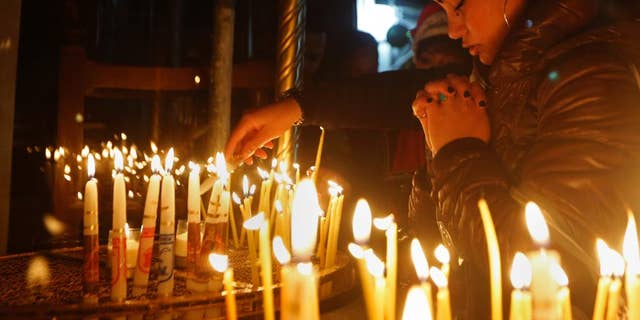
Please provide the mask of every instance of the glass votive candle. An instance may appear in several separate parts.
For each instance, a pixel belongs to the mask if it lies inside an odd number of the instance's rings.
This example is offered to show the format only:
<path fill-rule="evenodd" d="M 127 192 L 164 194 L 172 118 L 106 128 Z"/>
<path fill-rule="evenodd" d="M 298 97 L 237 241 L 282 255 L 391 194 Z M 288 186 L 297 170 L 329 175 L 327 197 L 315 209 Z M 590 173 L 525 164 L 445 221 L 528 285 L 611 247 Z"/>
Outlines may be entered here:
<path fill-rule="evenodd" d="M 127 239 L 126 244 L 126 256 L 127 274 L 127 278 L 132 278 L 134 272 L 137 265 L 137 259 L 139 246 L 140 232 L 140 228 L 130 228 L 126 227 L 126 235 Z M 112 252 L 112 230 L 109 230 L 107 249 L 108 253 L 107 264 L 111 268 Z"/>
<path fill-rule="evenodd" d="M 175 247 L 175 261 L 176 267 L 180 268 L 184 268 L 186 266 L 187 246 L 187 241 L 188 237 L 187 230 L 188 229 L 186 220 L 178 220 L 177 225 Z"/>

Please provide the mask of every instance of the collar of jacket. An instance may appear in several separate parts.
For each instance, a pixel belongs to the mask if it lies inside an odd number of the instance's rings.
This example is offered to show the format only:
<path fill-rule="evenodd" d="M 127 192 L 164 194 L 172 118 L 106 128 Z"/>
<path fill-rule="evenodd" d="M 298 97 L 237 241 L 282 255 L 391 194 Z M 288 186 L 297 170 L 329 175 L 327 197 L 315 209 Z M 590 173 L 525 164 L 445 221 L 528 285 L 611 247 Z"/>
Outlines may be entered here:
<path fill-rule="evenodd" d="M 503 80 L 521 76 L 532 72 L 540 58 L 548 50 L 565 39 L 580 32 L 593 21 L 598 12 L 597 0 L 538 0 L 529 2 L 520 18 L 513 26 L 493 64 L 488 71 L 487 80 L 491 85 L 498 79 Z"/>

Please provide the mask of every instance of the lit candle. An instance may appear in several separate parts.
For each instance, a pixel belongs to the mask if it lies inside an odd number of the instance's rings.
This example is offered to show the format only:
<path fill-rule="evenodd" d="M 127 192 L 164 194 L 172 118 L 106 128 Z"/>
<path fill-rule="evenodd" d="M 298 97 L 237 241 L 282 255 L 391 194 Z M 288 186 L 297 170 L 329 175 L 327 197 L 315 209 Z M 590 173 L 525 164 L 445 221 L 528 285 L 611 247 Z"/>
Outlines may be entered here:
<path fill-rule="evenodd" d="M 609 260 L 612 266 L 613 279 L 609 288 L 606 316 L 606 320 L 614 320 L 618 319 L 619 303 L 620 298 L 622 289 L 622 283 L 621 279 L 624 274 L 625 267 L 624 258 L 617 252 L 615 250 L 609 249 Z"/>
<path fill-rule="evenodd" d="M 397 282 L 397 249 L 397 224 L 395 223 L 393 213 L 384 218 L 377 218 L 373 220 L 374 224 L 376 228 L 385 231 L 386 241 L 386 268 L 387 272 L 386 277 L 385 302 L 385 319 L 390 320 L 395 319 L 396 294 Z"/>
<path fill-rule="evenodd" d="M 431 320 L 432 318 L 429 299 L 425 294 L 424 290 L 418 286 L 412 286 L 407 295 L 403 311 L 402 320 Z"/>
<path fill-rule="evenodd" d="M 436 258 L 442 265 L 441 270 L 449 280 L 450 266 L 450 254 L 448 250 L 443 244 L 439 244 L 434 251 L 434 254 Z"/>
<path fill-rule="evenodd" d="M 84 227 L 83 231 L 84 245 L 84 254 L 83 301 L 86 303 L 97 303 L 99 296 L 99 269 L 98 216 L 98 200 L 97 179 L 94 178 L 95 172 L 95 163 L 93 155 L 89 155 L 87 161 L 87 166 L 88 180 L 85 186 L 84 199 L 84 212 L 83 219 Z"/>
<path fill-rule="evenodd" d="M 350 245 L 349 250 L 357 260 L 362 290 L 369 317 L 373 317 L 374 307 L 374 287 L 373 280 L 368 271 L 367 272 L 366 262 L 364 258 L 368 249 L 368 242 L 370 237 L 372 221 L 371 211 L 367 201 L 361 198 L 357 203 L 354 213 L 352 223 L 352 230 L 356 244 L 354 246 Z M 359 250 L 354 248 L 359 247 Z"/>
<path fill-rule="evenodd" d="M 436 320 L 451 320 L 451 314 L 450 297 L 447 278 L 441 270 L 435 267 L 430 267 L 430 274 L 432 279 L 438 288 L 438 292 L 436 298 L 437 303 L 436 314 Z"/>
<path fill-rule="evenodd" d="M 553 263 L 551 269 L 552 275 L 555 281 L 561 289 L 558 290 L 557 297 L 558 303 L 561 308 L 562 320 L 571 320 L 572 318 L 571 300 L 570 295 L 570 291 L 568 287 L 568 277 L 566 273 L 558 263 Z"/>
<path fill-rule="evenodd" d="M 223 153 L 218 152 L 216 155 L 216 171 L 217 179 L 213 187 L 205 218 L 205 229 L 201 246 L 201 252 L 200 256 L 201 262 L 200 266 L 207 267 L 206 260 L 210 253 L 214 253 L 223 254 L 226 250 L 226 246 L 228 230 L 230 193 L 225 188 L 228 184 L 229 175 L 226 169 L 226 164 Z"/>
<path fill-rule="evenodd" d="M 320 137 L 317 151 L 316 156 L 315 163 L 314 167 L 315 169 L 312 174 L 312 179 L 315 184 L 317 182 L 317 178 L 318 172 L 320 168 L 321 161 L 325 136 L 325 129 L 322 127 L 320 127 L 321 133 Z"/>
<path fill-rule="evenodd" d="M 137 266 L 134 273 L 133 288 L 133 296 L 138 297 L 146 293 L 147 289 L 153 251 L 159 195 L 160 191 L 161 175 L 159 174 L 162 170 L 160 159 L 157 155 L 154 155 L 151 164 L 151 169 L 153 173 L 149 180 L 145 202 L 143 217 L 142 228 L 140 236 L 140 241 L 137 259 Z"/>
<path fill-rule="evenodd" d="M 261 212 L 244 222 L 244 227 L 249 230 L 259 230 L 259 250 L 260 264 L 262 268 L 261 276 L 262 276 L 263 297 L 264 319 L 269 320 L 273 320 L 275 316 L 274 308 L 272 280 L 271 251 L 269 229 L 269 223 L 265 216 L 264 212 Z"/>
<path fill-rule="evenodd" d="M 611 283 L 613 271 L 609 256 L 609 248 L 605 242 L 601 239 L 597 239 L 596 243 L 600 264 L 600 277 L 598 283 L 593 315 L 593 320 L 603 320 L 605 315 L 609 289 Z"/>
<path fill-rule="evenodd" d="M 318 213 L 321 211 L 316 190 L 312 180 L 304 179 L 298 184 L 293 198 L 291 222 L 291 244 L 294 258 L 299 262 L 287 276 L 286 285 L 287 296 L 296 298 L 287 299 L 288 305 L 281 310 L 283 320 L 319 320 L 319 308 L 317 282 L 316 274 L 311 261 L 317 239 Z"/>
<path fill-rule="evenodd" d="M 342 215 L 342 210 L 344 199 L 343 190 L 341 186 L 329 180 L 330 189 L 329 190 L 333 204 L 331 207 L 331 217 L 329 228 L 329 233 L 327 241 L 327 250 L 325 262 L 325 268 L 334 267 L 336 258 L 340 227 Z"/>
<path fill-rule="evenodd" d="M 522 252 L 517 252 L 513 261 L 510 276 L 511 282 L 514 289 L 511 294 L 510 316 L 510 320 L 530 320 L 532 316 L 532 304 L 531 295 L 527 288 L 531 285 L 532 273 L 532 268 L 530 263 L 526 256 Z"/>
<path fill-rule="evenodd" d="M 640 301 L 640 253 L 636 223 L 632 212 L 628 212 L 628 223 L 623 244 L 623 254 L 627 263 L 627 266 L 625 274 L 625 286 L 627 301 L 631 302 L 636 301 L 636 302 Z M 628 303 L 628 318 L 634 320 L 640 320 L 640 306 L 636 303 Z"/>
<path fill-rule="evenodd" d="M 556 252 L 545 249 L 549 242 L 549 230 L 541 211 L 539 207 L 533 202 L 526 203 L 525 213 L 527 226 L 530 234 L 534 241 L 540 248 L 540 250 L 529 253 L 529 257 L 532 267 L 532 279 L 531 290 L 533 302 L 533 319 L 559 319 L 561 316 L 561 307 L 557 302 L 556 296 L 558 289 L 558 285 L 554 279 L 551 270 L 551 265 L 560 263 Z"/>
<path fill-rule="evenodd" d="M 234 285 L 234 280 L 233 269 L 229 267 L 228 256 L 213 253 L 209 255 L 209 259 L 210 263 L 214 270 L 218 272 L 223 273 L 223 280 L 226 309 L 226 319 L 231 320 L 237 320 L 237 308 L 235 296 Z"/>
<path fill-rule="evenodd" d="M 126 214 L 126 190 L 124 178 L 122 173 L 123 167 L 123 159 L 121 151 L 115 148 L 114 159 L 114 167 L 116 171 L 114 177 L 113 200 L 113 219 L 112 242 L 112 261 L 111 266 L 112 270 L 111 277 L 111 300 L 119 302 L 126 300 L 127 291 L 126 272 L 127 274 L 126 251 L 126 236 L 125 232 Z"/>
<path fill-rule="evenodd" d="M 253 286 L 257 287 L 259 284 L 259 272 L 257 262 L 256 245 L 254 237 L 254 232 L 250 230 L 246 230 L 246 228 L 242 228 L 240 242 L 242 246 L 244 238 L 244 234 L 246 233 L 248 246 L 249 258 L 251 269 L 251 277 Z M 251 218 L 252 202 L 252 193 L 246 174 L 243 177 L 243 188 L 244 198 L 240 207 L 241 213 L 245 222 Z"/>
<path fill-rule="evenodd" d="M 294 167 L 296 173 L 295 174 L 295 184 L 297 185 L 300 181 L 300 165 L 298 163 L 294 163 L 293 165 L 293 169 Z"/>
<path fill-rule="evenodd" d="M 200 166 L 194 163 L 189 162 L 190 171 L 188 183 L 187 206 L 187 232 L 176 235 L 176 255 L 186 256 L 187 288 L 194 292 L 203 291 L 200 284 L 205 281 L 196 281 L 196 274 L 200 271 L 197 267 L 200 260 L 201 246 L 201 232 L 200 228 L 201 222 L 201 208 L 200 185 Z"/>
<path fill-rule="evenodd" d="M 368 271 L 374 279 L 374 298 L 373 311 L 372 316 L 369 317 L 370 320 L 381 320 L 385 319 L 385 286 L 384 271 L 385 267 L 383 262 L 371 251 L 370 254 L 365 255 L 365 259 Z"/>
<path fill-rule="evenodd" d="M 290 289 L 291 284 L 291 273 L 294 272 L 294 267 L 290 264 L 291 256 L 284 243 L 281 237 L 277 236 L 273 240 L 273 251 L 274 255 L 281 266 L 280 271 L 281 286 L 280 293 L 280 304 L 281 318 L 285 320 L 288 315 L 291 319 L 291 315 L 294 313 L 286 310 L 298 310 L 298 297 L 294 296 L 295 290 Z"/>
<path fill-rule="evenodd" d="M 418 239 L 414 238 L 411 243 L 411 255 L 415 270 L 418 278 L 421 283 L 420 288 L 424 291 L 424 295 L 427 299 L 428 305 L 428 309 L 429 313 L 428 318 L 431 319 L 432 317 L 433 308 L 431 286 L 428 281 L 429 275 L 429 267 L 428 262 L 420 243 Z"/>
<path fill-rule="evenodd" d="M 174 160 L 174 152 L 172 147 L 168 152 L 165 159 L 165 173 L 163 178 L 161 187 L 160 218 L 160 228 L 158 245 L 159 259 L 158 290 L 158 295 L 162 297 L 172 296 L 174 288 L 174 263 L 175 221 L 175 184 L 174 179 L 171 173 Z"/>
<path fill-rule="evenodd" d="M 485 200 L 481 199 L 478 204 L 479 209 L 487 243 L 487 247 L 489 260 L 490 277 L 491 281 L 491 312 L 493 320 L 502 320 L 502 283 L 501 276 L 500 253 L 495 229 L 489 208 Z"/>

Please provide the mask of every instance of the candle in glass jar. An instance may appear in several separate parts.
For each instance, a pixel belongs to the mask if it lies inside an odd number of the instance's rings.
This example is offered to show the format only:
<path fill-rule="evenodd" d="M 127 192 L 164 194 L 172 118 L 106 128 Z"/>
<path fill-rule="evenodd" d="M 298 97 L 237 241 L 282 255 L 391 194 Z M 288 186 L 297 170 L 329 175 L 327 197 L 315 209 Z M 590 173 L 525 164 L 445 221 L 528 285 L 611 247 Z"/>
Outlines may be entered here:
<path fill-rule="evenodd" d="M 125 232 L 126 214 L 126 190 L 123 172 L 123 158 L 119 149 L 115 149 L 114 154 L 114 165 L 115 171 L 113 193 L 113 216 L 112 245 L 111 270 L 111 300 L 118 302 L 126 300 L 127 290 L 127 286 L 126 277 L 127 273 L 126 252 L 126 236 Z"/>

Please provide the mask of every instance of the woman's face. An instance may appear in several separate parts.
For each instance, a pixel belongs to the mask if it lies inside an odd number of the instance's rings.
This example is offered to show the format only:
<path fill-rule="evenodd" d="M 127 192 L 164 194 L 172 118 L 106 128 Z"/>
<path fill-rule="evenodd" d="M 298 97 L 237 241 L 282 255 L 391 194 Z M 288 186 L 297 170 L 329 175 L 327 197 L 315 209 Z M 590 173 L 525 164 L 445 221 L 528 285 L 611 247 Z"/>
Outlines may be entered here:
<path fill-rule="evenodd" d="M 509 30 L 503 15 L 506 2 L 506 14 L 510 21 L 515 21 L 516 12 L 518 12 L 525 0 L 436 0 L 444 9 L 447 15 L 448 21 L 448 30 L 449 36 L 453 39 L 462 39 L 463 47 L 467 48 L 472 56 L 478 56 L 480 61 L 484 64 L 490 65 L 495 58 Z"/>

